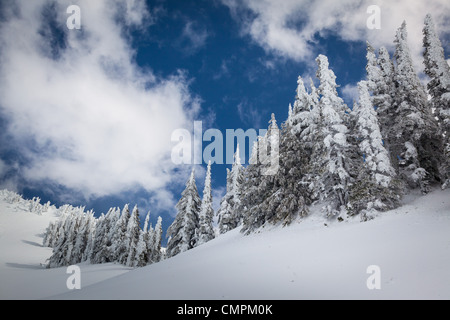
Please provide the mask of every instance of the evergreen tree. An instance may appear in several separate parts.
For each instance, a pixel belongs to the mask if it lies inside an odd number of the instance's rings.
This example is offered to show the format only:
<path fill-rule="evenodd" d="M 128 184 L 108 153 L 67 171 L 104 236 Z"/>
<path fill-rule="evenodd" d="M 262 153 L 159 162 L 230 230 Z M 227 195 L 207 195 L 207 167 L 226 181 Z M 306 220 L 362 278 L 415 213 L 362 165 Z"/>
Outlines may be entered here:
<path fill-rule="evenodd" d="M 134 266 L 138 267 L 142 267 L 147 265 L 149 262 L 149 257 L 151 253 L 152 249 L 149 245 L 149 238 L 148 225 L 150 217 L 150 212 L 148 212 L 145 219 L 144 224 L 143 230 L 140 230 L 139 235 L 139 239 L 137 243 L 136 249 L 135 260 Z"/>
<path fill-rule="evenodd" d="M 377 115 L 371 101 L 367 81 L 362 81 L 358 83 L 359 95 L 359 103 L 354 105 L 352 112 L 355 115 L 356 121 L 355 133 L 358 138 L 359 156 L 360 162 L 356 179 L 350 189 L 348 209 L 350 215 L 362 213 L 362 220 L 369 219 L 371 209 L 382 210 L 396 208 L 399 204 L 401 189 L 401 184 L 396 178 L 396 174 L 394 169 L 391 164 L 389 155 L 383 144 L 380 127 L 378 121 Z"/>
<path fill-rule="evenodd" d="M 120 261 L 127 266 L 131 267 L 135 267 L 139 257 L 136 255 L 141 232 L 140 225 L 139 216 L 139 212 L 137 204 L 133 209 L 131 216 L 128 222 L 126 235 L 125 239 L 127 252 L 126 260 Z"/>
<path fill-rule="evenodd" d="M 351 179 L 349 172 L 351 166 L 349 152 L 349 146 L 347 142 L 348 129 L 346 125 L 348 121 L 348 112 L 349 110 L 337 93 L 336 77 L 333 71 L 329 69 L 329 65 L 327 57 L 320 54 L 316 60 L 318 67 L 317 76 L 320 81 L 319 91 L 320 99 L 317 106 L 320 119 L 318 134 L 315 138 L 317 142 L 312 154 L 318 158 L 312 157 L 313 167 L 319 178 L 319 182 L 314 188 L 319 188 L 320 200 L 326 204 L 324 208 L 327 216 L 330 217 L 335 216 L 341 213 L 341 209 L 347 204 L 348 198 L 348 189 Z"/>
<path fill-rule="evenodd" d="M 212 207 L 212 202 L 211 179 L 211 161 L 209 161 L 206 175 L 203 193 L 202 204 L 200 209 L 199 218 L 199 229 L 198 236 L 197 245 L 200 245 L 214 239 L 215 236 L 213 226 L 214 211 Z"/>
<path fill-rule="evenodd" d="M 129 206 L 127 203 L 122 210 L 120 217 L 116 222 L 114 235 L 112 240 L 111 251 L 113 253 L 114 261 L 125 264 L 127 257 L 128 252 L 127 247 L 126 238 L 128 222 L 130 218 Z"/>
<path fill-rule="evenodd" d="M 220 208 L 217 213 L 220 233 L 225 233 L 237 227 L 241 223 L 242 217 L 242 209 L 241 196 L 242 184 L 244 179 L 243 174 L 243 169 L 239 155 L 239 144 L 234 157 L 234 162 L 232 166 L 232 170 L 227 169 L 227 192 L 221 202 Z"/>
<path fill-rule="evenodd" d="M 244 172 L 242 190 L 246 190 L 242 195 L 242 200 L 241 205 L 242 211 L 243 225 L 241 232 L 247 233 L 247 234 L 260 227 L 265 223 L 265 216 L 259 205 L 264 201 L 262 192 L 259 192 L 259 187 L 264 176 L 262 175 L 261 170 L 262 165 L 258 160 L 258 156 L 259 150 L 258 145 L 260 144 L 256 140 L 253 145 L 248 165 Z M 225 201 L 223 198 L 221 202 Z"/>
<path fill-rule="evenodd" d="M 199 213 L 201 204 L 201 200 L 198 194 L 194 174 L 194 170 L 192 170 L 190 177 L 186 184 L 186 187 L 182 194 L 182 196 L 176 206 L 177 212 L 176 218 L 167 231 L 167 236 L 170 237 L 167 246 L 167 256 L 172 257 L 182 252 L 192 249 L 195 245 L 195 233 L 199 226 Z"/>
<path fill-rule="evenodd" d="M 84 212 L 79 214 L 79 223 L 78 228 L 75 239 L 74 247 L 72 255 L 71 264 L 75 264 L 84 261 L 84 253 L 88 247 L 89 235 L 91 231 L 91 220 L 94 218 L 92 209 L 90 212 L 84 213 Z"/>
<path fill-rule="evenodd" d="M 272 195 L 266 199 L 268 205 L 266 217 L 267 221 L 273 224 L 280 223 L 287 225 L 291 223 L 295 218 L 306 216 L 308 212 L 305 199 L 305 188 L 301 183 L 304 165 L 308 161 L 305 146 L 301 141 L 300 136 L 307 126 L 304 116 L 309 114 L 313 104 L 312 99 L 306 91 L 302 78 L 299 76 L 296 99 L 294 105 L 290 112 L 287 121 L 283 124 L 283 128 L 280 141 L 279 164 L 279 168 L 274 178 Z M 274 130 L 279 128 L 272 127 Z"/>
<path fill-rule="evenodd" d="M 439 152 L 440 141 L 437 135 L 437 124 L 432 114 L 431 109 L 427 101 L 427 96 L 424 88 L 420 82 L 414 69 L 407 41 L 406 23 L 404 22 L 398 30 L 395 39 L 396 48 L 394 56 L 396 63 L 394 80 L 396 85 L 396 91 L 394 100 L 395 112 L 393 116 L 394 121 L 387 134 L 390 150 L 397 159 L 400 174 L 411 188 L 419 187 L 426 194 L 429 190 L 429 184 L 439 178 L 439 169 L 438 159 L 442 156 Z"/>
<path fill-rule="evenodd" d="M 158 217 L 154 232 L 152 237 L 151 260 L 149 260 L 153 263 L 156 263 L 162 260 L 161 246 L 162 236 L 163 231 L 162 228 L 162 218 Z"/>
<path fill-rule="evenodd" d="M 428 91 L 431 96 L 431 104 L 435 111 L 435 113 L 439 119 L 440 131 L 440 135 L 443 139 L 441 148 L 443 154 L 440 171 L 441 175 L 441 180 L 443 188 L 450 186 L 450 68 L 445 58 L 444 51 L 440 40 L 436 33 L 434 23 L 430 14 L 425 17 L 425 25 L 423 29 L 424 38 L 423 39 L 425 72 L 430 79 L 427 85 Z"/>

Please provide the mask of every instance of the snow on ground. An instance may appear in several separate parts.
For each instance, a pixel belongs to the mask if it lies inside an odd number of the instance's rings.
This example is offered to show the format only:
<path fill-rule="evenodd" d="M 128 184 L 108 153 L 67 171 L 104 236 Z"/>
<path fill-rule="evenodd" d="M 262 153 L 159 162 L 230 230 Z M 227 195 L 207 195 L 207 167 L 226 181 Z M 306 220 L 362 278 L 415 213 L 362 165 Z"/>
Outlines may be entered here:
<path fill-rule="evenodd" d="M 127 273 L 109 280 L 55 297 L 59 299 L 258 299 L 450 299 L 450 190 L 438 190 L 426 196 L 415 199 L 399 209 L 386 213 L 374 220 L 364 223 L 357 222 L 335 223 L 326 227 L 322 219 L 312 215 L 303 222 L 284 228 L 274 228 L 245 237 L 236 229 L 204 245 L 159 263 Z M 369 290 L 366 283 L 371 274 L 366 273 L 370 265 L 379 265 L 381 272 L 381 290 Z"/>
<path fill-rule="evenodd" d="M 236 229 L 215 239 L 206 244 L 162 262 L 145 267 L 131 270 L 115 264 L 97 265 L 81 264 L 81 290 L 68 290 L 66 286 L 68 275 L 65 268 L 43 269 L 38 265 L 48 257 L 50 249 L 40 247 L 41 240 L 40 236 L 51 216 L 34 216 L 30 213 L 11 210 L 0 203 L 0 298 L 103 299 L 450 299 L 450 190 L 437 190 L 427 196 L 407 197 L 406 204 L 399 209 L 384 213 L 372 221 L 361 223 L 356 221 L 328 223 L 317 215 L 312 215 L 303 221 L 284 228 L 271 227 L 249 236 L 243 235 Z M 369 290 L 366 283 L 371 274 L 367 274 L 367 268 L 372 265 L 380 266 L 381 289 Z"/>
<path fill-rule="evenodd" d="M 69 291 L 66 285 L 66 281 L 70 274 L 66 274 L 66 268 L 46 269 L 43 265 L 52 253 L 52 249 L 42 246 L 43 233 L 50 222 L 57 219 L 57 212 L 55 208 L 39 215 L 25 209 L 23 203 L 15 203 L 11 204 L 0 200 L 0 299 L 40 299 Z M 110 264 L 101 266 L 89 265 L 79 265 L 83 274 L 82 285 L 88 285 L 114 276 L 130 270 L 119 265 Z"/>

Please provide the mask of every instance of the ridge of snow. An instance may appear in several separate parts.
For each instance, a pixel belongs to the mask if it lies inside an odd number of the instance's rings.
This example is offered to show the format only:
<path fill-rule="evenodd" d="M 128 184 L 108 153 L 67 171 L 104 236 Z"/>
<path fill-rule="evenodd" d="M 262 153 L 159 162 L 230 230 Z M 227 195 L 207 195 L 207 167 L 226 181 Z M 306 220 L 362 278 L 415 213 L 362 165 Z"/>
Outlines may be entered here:
<path fill-rule="evenodd" d="M 310 216 L 288 227 L 270 226 L 248 236 L 242 235 L 237 228 L 205 244 L 158 263 L 146 267 L 134 269 L 115 264 L 79 264 L 81 271 L 81 290 L 69 290 L 65 285 L 70 274 L 66 274 L 66 268 L 45 269 L 39 265 L 51 255 L 51 249 L 42 247 L 42 234 L 49 222 L 56 217 L 54 212 L 43 215 L 35 215 L 14 207 L 0 198 L 0 299 L 253 299 L 450 299 L 450 190 L 434 190 L 426 196 L 412 194 L 406 197 L 401 208 L 380 214 L 376 219 L 362 223 L 357 218 L 342 222 L 331 222 L 316 214 L 319 207 L 312 208 Z M 369 290 L 365 284 L 370 275 L 366 272 L 369 265 L 378 265 L 381 270 L 381 290 Z"/>

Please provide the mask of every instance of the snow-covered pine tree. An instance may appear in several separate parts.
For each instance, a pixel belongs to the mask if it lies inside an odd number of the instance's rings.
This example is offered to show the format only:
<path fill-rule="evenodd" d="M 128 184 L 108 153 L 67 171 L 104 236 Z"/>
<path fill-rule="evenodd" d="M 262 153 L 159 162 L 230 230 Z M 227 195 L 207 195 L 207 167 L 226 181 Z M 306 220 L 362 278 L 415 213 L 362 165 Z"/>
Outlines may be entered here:
<path fill-rule="evenodd" d="M 360 152 L 358 174 L 350 189 L 348 208 L 349 215 L 362 214 L 362 220 L 366 220 L 370 218 L 372 209 L 379 210 L 385 210 L 394 208 L 398 206 L 401 194 L 401 183 L 396 177 L 395 171 L 391 164 L 389 155 L 384 146 L 380 128 L 378 121 L 377 114 L 372 104 L 367 81 L 360 81 L 358 84 L 359 96 L 359 103 L 355 104 L 351 114 L 355 114 L 356 121 L 356 125 L 354 134 L 356 135 Z"/>
<path fill-rule="evenodd" d="M 72 254 L 71 265 L 84 261 L 84 253 L 88 247 L 89 235 L 91 231 L 91 220 L 94 219 L 94 212 L 91 210 L 85 213 L 80 213 L 79 218 L 79 223 L 78 228 L 75 239 L 74 248 Z"/>
<path fill-rule="evenodd" d="M 130 217 L 129 206 L 128 204 L 125 204 L 120 217 L 116 222 L 114 235 L 112 240 L 111 251 L 113 253 L 114 261 L 121 263 L 125 263 L 128 254 L 127 245 L 125 239 L 126 238 L 128 222 Z"/>
<path fill-rule="evenodd" d="M 125 240 L 127 247 L 128 252 L 126 261 L 122 262 L 124 265 L 131 267 L 135 267 L 138 261 L 137 261 L 139 257 L 136 256 L 138 243 L 139 241 L 141 231 L 140 226 L 139 215 L 139 211 L 137 205 L 134 206 L 131 216 L 128 222 L 126 235 Z"/>
<path fill-rule="evenodd" d="M 294 106 L 289 113 L 288 118 L 282 127 L 279 150 L 279 167 L 274 179 L 272 195 L 267 198 L 268 208 L 266 216 L 267 221 L 273 224 L 280 223 L 287 225 L 291 223 L 295 218 L 306 216 L 308 212 L 305 199 L 305 188 L 301 183 L 305 163 L 309 161 L 305 147 L 300 138 L 301 134 L 308 126 L 306 119 L 309 115 L 314 103 L 312 98 L 307 92 L 302 78 L 300 76 L 297 82 L 298 86 Z"/>
<path fill-rule="evenodd" d="M 318 175 L 320 183 L 314 186 L 316 192 L 320 195 L 320 199 L 325 205 L 324 209 L 327 217 L 337 216 L 348 202 L 348 189 L 351 179 L 349 172 L 351 168 L 351 160 L 349 146 L 347 142 L 348 129 L 346 125 L 348 116 L 349 109 L 338 95 L 337 90 L 336 77 L 333 71 L 329 67 L 328 58 L 320 54 L 316 60 L 318 67 L 317 76 L 320 81 L 320 85 L 318 89 L 320 98 L 317 108 L 320 115 L 320 120 L 318 134 L 314 140 L 317 142 L 314 148 L 311 160 L 313 163 L 312 168 Z"/>
<path fill-rule="evenodd" d="M 50 222 L 44 233 L 43 242 L 43 246 L 46 247 L 53 247 L 54 242 L 56 237 L 57 227 L 57 223 L 55 222 Z"/>
<path fill-rule="evenodd" d="M 423 193 L 427 193 L 429 189 L 429 184 L 439 178 L 439 159 L 442 155 L 439 151 L 441 142 L 437 134 L 438 130 L 437 123 L 434 118 L 427 100 L 426 92 L 414 69 L 407 41 L 406 21 L 402 25 L 397 31 L 395 40 L 396 48 L 394 56 L 396 63 L 394 79 L 396 86 L 396 90 L 394 100 L 395 112 L 392 117 L 394 121 L 387 134 L 389 142 L 389 150 L 398 160 L 399 173 L 411 188 L 419 187 Z"/>
<path fill-rule="evenodd" d="M 379 50 L 378 59 L 375 54 L 373 47 L 367 42 L 367 64 L 366 69 L 367 73 L 368 89 L 372 93 L 371 100 L 373 105 L 376 109 L 377 116 L 384 145 L 389 154 L 393 168 L 398 172 L 398 160 L 396 156 L 390 152 L 391 136 L 392 132 L 390 130 L 394 123 L 394 112 L 395 114 L 394 100 L 396 87 L 394 81 L 394 65 L 386 48 L 382 46 Z"/>
<path fill-rule="evenodd" d="M 423 29 L 424 38 L 423 39 L 424 52 L 423 54 L 424 58 L 425 72 L 430 79 L 427 85 L 428 91 L 431 96 L 431 104 L 437 117 L 439 118 L 440 136 L 443 137 L 442 149 L 443 156 L 440 170 L 441 172 L 441 181 L 443 188 L 450 186 L 450 68 L 445 57 L 443 48 L 440 40 L 436 32 L 434 23 L 430 14 L 426 14 L 425 25 Z"/>
<path fill-rule="evenodd" d="M 51 268 L 63 266 L 70 265 L 74 257 L 73 255 L 73 251 L 75 240 L 79 225 L 79 215 L 77 214 L 83 213 L 84 209 L 83 207 L 81 208 L 76 208 L 76 210 L 71 210 L 63 216 L 63 220 L 59 229 L 59 233 L 57 241 L 53 249 L 52 256 L 48 259 L 47 268 Z"/>
<path fill-rule="evenodd" d="M 93 253 L 93 249 L 95 237 L 95 233 L 97 220 L 93 215 L 90 219 L 89 223 L 88 230 L 87 244 L 84 253 L 83 251 L 82 261 L 88 261 L 90 260 Z"/>
<path fill-rule="evenodd" d="M 214 239 L 215 235 L 213 227 L 214 211 L 212 205 L 211 175 L 211 160 L 208 163 L 205 181 L 203 193 L 202 204 L 200 209 L 199 218 L 199 228 L 198 233 L 197 246 L 205 243 L 213 239 Z"/>
<path fill-rule="evenodd" d="M 153 228 L 151 222 L 148 226 L 147 233 L 148 236 L 146 237 L 147 241 L 147 245 L 148 249 L 147 254 L 147 260 L 149 264 L 153 263 L 153 258 L 155 247 L 154 243 L 155 231 Z"/>
<path fill-rule="evenodd" d="M 234 162 L 232 166 L 232 170 L 227 169 L 227 192 L 222 199 L 220 206 L 220 208 L 217 213 L 220 233 L 225 233 L 237 227 L 242 221 L 242 209 L 241 196 L 242 184 L 244 179 L 243 172 L 243 167 L 239 155 L 239 144 L 234 157 Z"/>
<path fill-rule="evenodd" d="M 149 265 L 149 256 L 151 256 L 152 247 L 149 247 L 149 236 L 148 227 L 150 216 L 150 211 L 149 211 L 146 216 L 144 223 L 143 229 L 139 231 L 139 239 L 136 248 L 136 253 L 135 262 L 134 266 L 138 267 L 142 267 L 147 265 L 148 263 Z"/>
<path fill-rule="evenodd" d="M 107 215 L 108 226 L 103 240 L 105 262 L 111 262 L 115 261 L 115 250 L 114 239 L 118 220 L 120 219 L 120 208 L 110 208 Z"/>
<path fill-rule="evenodd" d="M 114 253 L 112 250 L 112 239 L 115 228 L 118 218 L 119 211 L 115 208 L 110 208 L 101 221 L 95 234 L 94 246 L 93 248 L 94 254 L 91 260 L 92 263 L 106 263 L 114 261 Z"/>
<path fill-rule="evenodd" d="M 151 252 L 152 254 L 150 259 L 151 263 L 156 263 L 162 260 L 163 256 L 161 250 L 161 244 L 163 231 L 162 228 L 162 218 L 159 216 L 156 223 L 154 231 L 152 235 L 152 245 Z"/>
<path fill-rule="evenodd" d="M 97 226 L 95 232 L 93 244 L 92 255 L 89 261 L 94 264 L 104 263 L 108 262 L 106 260 L 107 248 L 104 247 L 104 241 L 107 231 L 107 223 L 108 225 L 107 217 L 110 212 L 109 210 L 106 216 L 103 212 L 98 219 Z"/>
<path fill-rule="evenodd" d="M 199 213 L 201 204 L 201 200 L 198 193 L 195 181 L 194 172 L 194 168 L 187 182 L 185 190 L 182 192 L 182 196 L 176 206 L 177 214 L 174 221 L 168 229 L 166 234 L 170 238 L 167 245 L 167 256 L 172 257 L 182 252 L 192 249 L 195 245 L 195 233 L 199 226 Z"/>
<path fill-rule="evenodd" d="M 256 140 L 253 145 L 248 165 L 244 172 L 244 177 L 242 186 L 242 190 L 245 190 L 242 195 L 241 206 L 242 210 L 243 226 L 240 232 L 247 233 L 247 234 L 260 227 L 265 223 L 265 216 L 259 205 L 264 201 L 262 193 L 258 191 L 263 177 L 261 170 L 262 166 L 258 159 L 259 148 L 258 147 L 259 143 Z"/>

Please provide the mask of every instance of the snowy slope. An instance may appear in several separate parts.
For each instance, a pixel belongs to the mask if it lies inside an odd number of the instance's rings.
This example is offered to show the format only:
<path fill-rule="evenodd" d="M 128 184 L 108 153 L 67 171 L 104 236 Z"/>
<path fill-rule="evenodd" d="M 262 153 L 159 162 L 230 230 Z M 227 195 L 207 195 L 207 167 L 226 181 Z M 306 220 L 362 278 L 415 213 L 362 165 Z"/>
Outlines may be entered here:
<path fill-rule="evenodd" d="M 413 198 L 400 209 L 385 213 L 376 219 L 365 223 L 354 221 L 324 225 L 325 221 L 313 215 L 301 222 L 285 228 L 274 227 L 249 236 L 244 236 L 236 229 L 201 246 L 159 263 L 133 270 L 116 264 L 95 265 L 81 264 L 81 290 L 69 290 L 66 286 L 66 268 L 45 269 L 40 266 L 51 254 L 51 249 L 41 247 L 42 234 L 49 221 L 56 218 L 52 211 L 39 215 L 34 214 L 0 201 L 0 299 L 7 299 L 177 299 L 410 299 L 425 298 L 450 299 L 450 190 L 438 190 L 426 196 Z M 366 272 L 368 265 L 378 265 L 381 271 L 381 290 L 369 290 L 365 284 L 369 276 Z"/>
<path fill-rule="evenodd" d="M 66 268 L 47 269 L 42 266 L 52 253 L 52 249 L 42 247 L 42 240 L 43 234 L 50 221 L 57 219 L 58 212 L 54 207 L 40 215 L 30 212 L 25 202 L 9 203 L 1 199 L 4 191 L 0 191 L 0 299 L 39 299 L 61 293 L 68 292 L 66 282 L 70 274 L 66 274 Z M 100 266 L 87 265 L 80 266 L 83 273 L 82 285 L 88 285 L 114 276 L 130 270 L 121 266 L 113 265 L 106 265 Z"/>
<path fill-rule="evenodd" d="M 450 299 L 450 190 L 438 190 L 426 196 L 416 198 L 401 208 L 384 214 L 375 220 L 364 223 L 353 221 L 325 226 L 324 221 L 316 216 L 312 216 L 304 221 L 285 228 L 276 228 L 248 236 L 241 235 L 238 230 L 232 231 L 206 244 L 162 262 L 139 269 L 81 289 L 52 297 L 59 299 L 297 299 Z M 381 271 L 381 290 L 369 290 L 366 284 L 369 275 L 366 268 L 371 265 L 378 265 Z"/>

